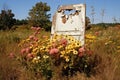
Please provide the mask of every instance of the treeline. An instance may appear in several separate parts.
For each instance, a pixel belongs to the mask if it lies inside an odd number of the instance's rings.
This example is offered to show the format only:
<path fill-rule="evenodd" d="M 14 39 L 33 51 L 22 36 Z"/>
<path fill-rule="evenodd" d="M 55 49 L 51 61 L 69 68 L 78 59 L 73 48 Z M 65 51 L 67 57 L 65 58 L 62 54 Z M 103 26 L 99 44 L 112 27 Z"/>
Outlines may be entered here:
<path fill-rule="evenodd" d="M 102 26 L 105 27 L 103 26 L 108 27 L 113 27 L 117 25 L 120 25 L 120 23 L 96 23 L 98 24 L 94 24 L 98 26 Z"/>
<path fill-rule="evenodd" d="M 0 29 L 4 30 L 9 29 L 11 29 L 14 24 L 15 24 L 16 20 L 14 17 L 14 13 L 13 15 L 12 10 L 1 10 L 0 17 Z"/>
<path fill-rule="evenodd" d="M 48 13 L 50 10 L 50 6 L 47 5 L 47 3 L 39 2 L 35 4 L 36 5 L 32 7 L 29 11 L 28 15 L 30 15 L 25 19 L 23 19 L 21 20 L 13 18 L 15 17 L 15 14 L 13 13 L 11 9 L 4 10 L 6 9 L 1 10 L 0 15 L 0 30 L 8 30 L 12 29 L 14 25 L 18 26 L 19 25 L 26 25 L 38 27 L 41 27 L 48 31 L 49 29 L 50 31 L 51 25 L 51 21 L 50 20 L 51 14 L 48 14 Z"/>

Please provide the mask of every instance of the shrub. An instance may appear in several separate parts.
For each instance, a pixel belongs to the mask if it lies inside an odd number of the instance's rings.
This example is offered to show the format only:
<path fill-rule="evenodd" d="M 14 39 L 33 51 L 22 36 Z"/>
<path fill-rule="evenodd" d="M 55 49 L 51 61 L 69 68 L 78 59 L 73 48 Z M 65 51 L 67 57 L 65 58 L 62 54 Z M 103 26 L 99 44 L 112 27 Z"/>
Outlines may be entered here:
<path fill-rule="evenodd" d="M 90 76 L 92 73 L 94 69 L 94 67 L 96 67 L 98 63 L 94 62 L 98 60 L 96 57 L 97 56 L 92 56 L 92 52 L 93 53 L 91 50 L 84 46 L 81 46 L 81 42 L 75 39 L 74 37 L 66 35 L 60 35 L 54 34 L 54 35 L 51 40 L 46 36 L 43 35 L 41 36 L 36 35 L 39 34 L 42 29 L 39 27 L 32 27 L 32 28 L 35 32 L 26 39 L 20 42 L 19 46 L 21 49 L 20 54 L 18 55 L 16 55 L 17 60 L 19 60 L 24 67 L 28 70 L 33 71 L 37 78 L 37 75 L 41 75 L 41 77 L 45 77 L 47 79 L 51 79 L 57 72 L 56 73 L 56 69 L 59 65 L 59 74 L 62 76 L 73 76 L 78 73 L 76 72 L 84 73 L 88 76 Z M 89 35 L 85 36 L 88 38 L 90 43 L 94 41 L 95 37 L 96 36 Z M 90 40 L 91 39 L 93 40 Z"/>

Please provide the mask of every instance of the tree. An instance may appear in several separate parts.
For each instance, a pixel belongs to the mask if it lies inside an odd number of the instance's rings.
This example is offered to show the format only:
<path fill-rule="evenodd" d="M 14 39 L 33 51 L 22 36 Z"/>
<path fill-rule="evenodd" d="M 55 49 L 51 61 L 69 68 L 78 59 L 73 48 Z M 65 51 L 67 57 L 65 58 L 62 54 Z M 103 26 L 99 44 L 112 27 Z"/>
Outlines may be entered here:
<path fill-rule="evenodd" d="M 39 2 L 37 3 L 36 4 L 36 5 L 31 8 L 33 9 L 30 9 L 29 14 L 28 21 L 29 19 L 29 24 L 32 26 L 39 26 L 46 29 L 47 30 L 49 30 L 51 25 L 51 23 L 49 19 L 50 18 L 50 14 L 48 14 L 48 11 L 50 11 L 50 6 L 47 5 L 47 3 Z"/>
<path fill-rule="evenodd" d="M 91 28 L 91 23 L 89 17 L 86 16 L 85 19 L 85 29 L 87 30 Z"/>
<path fill-rule="evenodd" d="M 10 9 L 6 10 L 1 10 L 0 17 L 0 29 L 4 30 L 7 29 L 11 29 L 11 28 L 14 24 L 16 20 L 12 17 L 14 17 L 14 13 L 13 15 L 12 10 L 8 10 Z"/>
<path fill-rule="evenodd" d="M 17 19 L 15 25 L 24 25 L 28 24 L 28 20 L 24 19 L 21 20 Z"/>

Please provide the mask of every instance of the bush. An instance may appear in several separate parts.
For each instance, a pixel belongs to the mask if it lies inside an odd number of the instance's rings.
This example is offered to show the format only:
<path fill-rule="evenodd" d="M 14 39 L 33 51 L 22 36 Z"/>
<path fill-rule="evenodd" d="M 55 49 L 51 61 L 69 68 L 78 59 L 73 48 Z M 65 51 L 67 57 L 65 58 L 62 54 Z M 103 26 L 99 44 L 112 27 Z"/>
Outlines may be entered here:
<path fill-rule="evenodd" d="M 92 56 L 92 54 L 93 52 L 85 47 L 81 46 L 81 42 L 75 39 L 74 37 L 66 35 L 59 35 L 55 34 L 52 38 L 53 39 L 50 39 L 46 36 L 43 35 L 38 37 L 37 33 L 38 34 L 39 34 L 41 29 L 40 27 L 32 27 L 33 31 L 34 30 L 36 31 L 26 39 L 22 41 L 21 42 L 19 45 L 21 48 L 20 54 L 17 56 L 16 57 L 26 69 L 31 71 L 35 73 L 33 74 L 40 75 L 45 78 L 47 79 L 51 79 L 56 73 L 56 69 L 59 65 L 60 66 L 59 71 L 60 69 L 59 74 L 62 76 L 73 76 L 78 73 L 76 72 L 84 73 L 88 76 L 89 76 L 93 73 L 92 72 L 97 65 L 98 64 L 94 61 L 97 61 L 95 56 Z M 88 39 L 92 39 L 93 42 L 95 37 L 96 36 L 89 35 L 85 37 L 89 38 Z M 92 40 L 88 41 L 90 42 Z"/>

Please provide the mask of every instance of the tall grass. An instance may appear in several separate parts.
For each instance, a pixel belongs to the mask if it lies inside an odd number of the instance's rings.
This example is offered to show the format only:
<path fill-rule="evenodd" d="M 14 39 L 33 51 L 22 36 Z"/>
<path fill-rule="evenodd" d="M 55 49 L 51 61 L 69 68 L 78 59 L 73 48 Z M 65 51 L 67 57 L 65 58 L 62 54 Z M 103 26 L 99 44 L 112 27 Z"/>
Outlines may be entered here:
<path fill-rule="evenodd" d="M 97 56 L 96 59 L 97 60 L 98 60 L 97 64 L 98 66 L 93 69 L 97 72 L 90 77 L 86 77 L 86 75 L 82 73 L 78 73 L 74 76 L 73 77 L 69 77 L 61 76 L 60 73 L 61 73 L 60 71 L 61 67 L 59 65 L 56 69 L 55 67 L 56 72 L 53 74 L 55 74 L 52 78 L 52 80 L 120 80 L 120 51 L 119 45 L 120 47 L 120 26 L 110 27 L 106 28 L 102 28 L 98 26 L 99 27 L 92 27 L 90 30 L 86 31 L 86 34 L 92 34 L 97 36 L 97 38 L 95 42 L 89 45 L 91 49 L 92 49 L 94 53 L 93 55 L 94 57 Z M 18 63 L 19 62 L 15 60 L 9 56 L 9 53 L 15 52 L 13 53 L 19 53 L 18 43 L 32 33 L 32 31 L 28 29 L 17 29 L 14 31 L 0 31 L 0 80 L 44 80 L 44 78 L 39 75 L 35 75 L 30 71 L 28 71 L 22 67 L 22 65 Z M 50 36 L 50 32 L 41 31 L 40 35 L 46 35 Z"/>
<path fill-rule="evenodd" d="M 11 52 L 12 54 L 19 53 L 18 43 L 22 40 L 29 36 L 32 32 L 31 30 L 27 29 L 18 29 L 15 31 L 0 31 L 0 80 L 31 80 L 32 75 L 32 74 L 29 73 L 29 71 L 24 70 L 22 66 L 15 60 L 10 57 Z M 42 31 L 40 35 L 49 34 L 49 32 Z M 31 75 L 31 77 L 28 78 L 28 75 Z"/>

